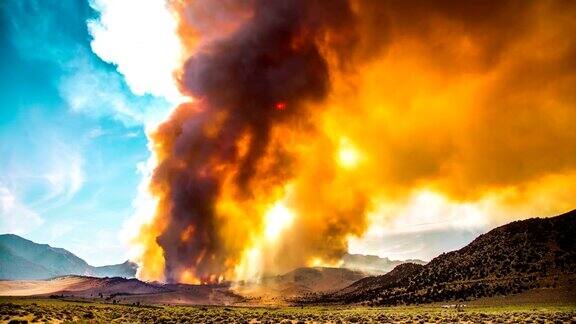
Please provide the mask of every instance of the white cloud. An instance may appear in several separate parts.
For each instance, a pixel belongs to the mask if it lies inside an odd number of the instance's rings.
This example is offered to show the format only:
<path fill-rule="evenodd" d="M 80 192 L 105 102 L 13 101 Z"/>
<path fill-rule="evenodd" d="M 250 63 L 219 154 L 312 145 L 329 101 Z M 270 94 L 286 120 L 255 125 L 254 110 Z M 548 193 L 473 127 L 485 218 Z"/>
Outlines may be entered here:
<path fill-rule="evenodd" d="M 103 127 L 97 126 L 88 132 L 87 137 L 90 139 L 95 139 L 110 134 L 110 131 L 107 131 L 102 128 Z"/>
<path fill-rule="evenodd" d="M 40 160 L 43 161 L 41 166 L 36 166 L 37 170 L 22 170 L 27 174 L 35 174 L 32 180 L 38 179 L 46 181 L 49 185 L 48 189 L 43 198 L 35 203 L 37 205 L 43 204 L 48 202 L 60 205 L 68 202 L 80 191 L 85 181 L 85 174 L 83 168 L 84 161 L 82 155 L 75 149 L 58 140 L 48 142 L 49 150 L 40 156 Z"/>
<path fill-rule="evenodd" d="M 91 45 L 93 52 L 107 62 L 116 64 L 118 71 L 124 75 L 127 83 L 135 94 L 140 95 L 149 94 L 165 98 L 173 103 L 179 101 L 180 95 L 174 81 L 173 74 L 180 64 L 181 46 L 176 32 L 177 24 L 175 19 L 166 6 L 166 0 L 93 0 L 90 5 L 101 14 L 98 20 L 89 21 L 88 26 L 93 38 Z"/>
<path fill-rule="evenodd" d="M 4 233 L 25 234 L 29 233 L 44 223 L 44 220 L 36 213 L 21 202 L 10 190 L 0 183 L 0 232 Z"/>
<path fill-rule="evenodd" d="M 114 71 L 109 71 L 95 65 L 88 56 L 79 54 L 77 58 L 66 65 L 69 74 L 63 77 L 59 85 L 60 93 L 72 111 L 85 114 L 96 118 L 110 116 L 128 126 L 145 125 L 154 125 L 165 117 L 170 107 L 166 101 L 149 96 L 134 96 L 125 86 L 121 76 Z"/>
<path fill-rule="evenodd" d="M 42 129 L 35 128 L 35 122 L 31 120 L 30 129 L 38 129 L 36 136 L 30 138 L 11 149 L 5 163 L 0 171 L 0 184 L 15 197 L 26 197 L 27 207 L 39 213 L 55 207 L 67 204 L 83 187 L 85 183 L 84 159 L 78 146 L 65 141 L 56 134 L 46 128 Z"/>

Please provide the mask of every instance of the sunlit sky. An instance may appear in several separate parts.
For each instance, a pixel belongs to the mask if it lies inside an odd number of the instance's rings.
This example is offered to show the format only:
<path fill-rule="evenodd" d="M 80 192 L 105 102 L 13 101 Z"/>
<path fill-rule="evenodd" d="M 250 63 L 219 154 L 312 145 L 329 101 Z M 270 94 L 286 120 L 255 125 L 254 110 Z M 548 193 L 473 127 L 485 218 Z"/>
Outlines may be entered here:
<path fill-rule="evenodd" d="M 94 52 L 93 45 L 97 45 L 89 30 L 89 25 L 99 23 L 99 14 L 94 8 L 98 4 L 85 1 L 28 1 L 8 0 L 0 4 L 0 65 L 2 73 L 0 82 L 0 231 L 20 234 L 34 241 L 68 249 L 96 265 L 125 261 L 126 252 L 119 235 L 124 222 L 132 214 L 132 205 L 141 176 L 137 166 L 149 157 L 144 125 L 171 106 L 161 94 L 151 95 L 145 92 L 146 82 L 137 90 L 132 90 L 116 66 L 105 61 Z"/>
<path fill-rule="evenodd" d="M 0 3 L 0 179 L 0 233 L 15 233 L 37 242 L 67 249 L 94 265 L 121 263 L 129 257 L 126 235 L 129 231 L 146 163 L 150 156 L 147 132 L 160 122 L 181 99 L 172 79 L 181 54 L 174 17 L 165 9 L 163 0 L 5 0 Z M 428 260 L 441 253 L 462 247 L 481 233 L 505 221 L 490 221 L 479 212 L 478 206 L 448 202 L 442 196 L 423 190 L 412 195 L 402 211 L 402 218 L 395 215 L 386 218 L 387 213 L 398 212 L 399 206 L 383 206 L 372 214 L 373 224 L 363 238 L 351 238 L 349 248 L 350 253 L 374 254 L 395 259 L 418 258 Z M 363 156 L 355 151 L 354 144 L 344 139 L 342 151 L 336 157 L 342 166 L 352 168 L 362 161 Z M 525 216 L 540 216 L 537 210 Z"/>

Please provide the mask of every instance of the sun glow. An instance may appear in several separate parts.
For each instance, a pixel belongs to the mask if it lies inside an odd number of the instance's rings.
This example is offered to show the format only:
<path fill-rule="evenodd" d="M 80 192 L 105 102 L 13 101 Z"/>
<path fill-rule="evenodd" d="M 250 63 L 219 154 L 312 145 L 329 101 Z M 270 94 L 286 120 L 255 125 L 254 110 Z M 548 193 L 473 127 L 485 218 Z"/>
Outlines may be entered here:
<path fill-rule="evenodd" d="M 344 168 L 353 168 L 357 166 L 359 162 L 360 158 L 359 152 L 355 148 L 350 142 L 347 138 L 341 140 L 340 147 L 338 154 L 338 161 L 340 165 Z"/>
<path fill-rule="evenodd" d="M 294 217 L 293 213 L 281 202 L 278 202 L 266 213 L 265 218 L 265 236 L 268 241 L 272 242 L 276 241 L 281 233 L 292 224 Z"/>

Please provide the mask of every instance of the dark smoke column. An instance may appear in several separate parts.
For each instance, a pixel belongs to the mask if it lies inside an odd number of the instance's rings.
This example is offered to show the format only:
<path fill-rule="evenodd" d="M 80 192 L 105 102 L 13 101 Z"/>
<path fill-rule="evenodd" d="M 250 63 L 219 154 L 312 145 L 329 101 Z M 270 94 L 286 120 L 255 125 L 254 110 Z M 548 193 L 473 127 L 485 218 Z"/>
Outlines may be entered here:
<path fill-rule="evenodd" d="M 354 18 L 348 3 L 342 0 L 319 1 L 307 0 L 262 0 L 237 2 L 235 8 L 244 12 L 243 18 L 234 30 L 221 37 L 215 30 L 207 39 L 202 39 L 194 55 L 187 60 L 181 73 L 180 86 L 184 93 L 193 97 L 195 102 L 181 105 L 153 136 L 159 164 L 153 175 L 151 190 L 160 199 L 155 221 L 160 232 L 156 240 L 164 251 L 165 277 L 168 282 L 181 282 L 184 272 L 203 282 L 212 282 L 226 274 L 238 259 L 241 251 L 222 244 L 221 227 L 227 220 L 226 215 L 217 215 L 215 207 L 225 179 L 232 177 L 241 199 L 251 199 L 251 182 L 255 180 L 257 163 L 265 154 L 277 164 L 288 168 L 290 156 L 280 149 L 271 149 L 270 132 L 272 127 L 278 124 L 307 122 L 305 103 L 322 101 L 328 94 L 330 77 L 328 65 L 322 53 L 329 51 L 342 59 L 354 45 L 354 38 L 347 35 L 352 28 Z M 213 0 L 191 2 L 184 10 L 184 18 L 193 29 L 195 22 L 189 20 L 196 15 L 207 16 L 202 28 L 221 17 L 239 17 L 224 11 L 230 8 L 228 0 L 216 6 Z M 290 172 L 269 176 L 280 185 L 288 179 Z M 246 151 L 240 152 L 239 143 L 242 137 L 249 135 Z"/>

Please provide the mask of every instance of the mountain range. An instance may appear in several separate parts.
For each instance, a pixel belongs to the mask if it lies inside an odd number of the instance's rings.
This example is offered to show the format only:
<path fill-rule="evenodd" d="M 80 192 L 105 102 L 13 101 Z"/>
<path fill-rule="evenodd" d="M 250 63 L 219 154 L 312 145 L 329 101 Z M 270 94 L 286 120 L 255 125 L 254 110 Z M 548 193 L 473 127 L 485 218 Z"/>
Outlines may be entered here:
<path fill-rule="evenodd" d="M 65 249 L 52 247 L 46 244 L 39 244 L 23 238 L 14 234 L 4 234 L 0 236 L 0 279 L 7 280 L 46 279 L 66 275 L 78 275 L 98 277 L 120 277 L 131 278 L 135 276 L 137 268 L 136 264 L 127 261 L 121 264 L 112 265 L 97 267 L 89 265 L 87 262 Z"/>
<path fill-rule="evenodd" d="M 573 288 L 576 284 L 576 210 L 559 216 L 548 218 L 536 218 L 509 223 L 480 236 L 462 249 L 442 254 L 426 264 L 402 263 L 386 274 L 371 277 L 365 272 L 343 268 L 299 268 L 282 275 L 265 277 L 259 283 L 226 283 L 219 285 L 199 285 L 148 283 L 133 279 L 93 277 L 132 277 L 135 272 L 135 265 L 128 263 L 105 267 L 93 267 L 70 252 L 43 244 L 37 244 L 15 235 L 0 235 L 0 279 L 37 279 L 72 274 L 77 276 L 66 276 L 44 281 L 0 281 L 0 295 L 11 296 L 47 295 L 112 300 L 123 303 L 178 304 L 258 305 L 267 304 L 348 304 L 381 305 L 416 304 L 445 301 L 464 301 L 478 298 L 547 291 L 570 292 L 568 299 L 576 301 Z M 356 257 L 356 259 L 382 262 L 374 257 Z"/>
<path fill-rule="evenodd" d="M 137 265 L 128 261 L 121 264 L 103 266 L 97 267 L 89 265 L 85 260 L 62 248 L 56 248 L 46 244 L 39 244 L 14 234 L 2 234 L 0 238 L 0 280 L 47 279 L 67 275 L 76 275 L 98 277 L 117 277 L 132 278 L 136 275 Z M 331 278 L 333 273 L 337 273 L 341 277 L 346 279 L 343 283 L 351 283 L 350 278 L 359 279 L 371 274 L 382 274 L 391 270 L 397 265 L 408 262 L 424 264 L 424 261 L 416 260 L 398 261 L 371 255 L 345 254 L 342 259 L 342 270 L 327 270 L 321 272 L 321 277 L 327 276 Z M 270 282 L 287 282 L 287 278 L 292 278 L 295 283 L 305 277 L 303 274 L 318 274 L 320 270 L 311 268 L 301 268 L 281 276 L 277 276 Z M 341 287 L 340 283 L 335 287 Z M 310 285 L 306 282 L 305 287 Z M 350 269 L 354 271 L 344 271 Z"/>
<path fill-rule="evenodd" d="M 339 291 L 310 297 L 301 302 L 320 303 L 360 303 L 370 305 L 414 304 L 450 300 L 464 300 L 499 295 L 508 295 L 539 287 L 576 287 L 576 210 L 550 218 L 536 218 L 513 222 L 494 229 L 480 236 L 464 248 L 443 254 L 435 258 L 425 265 L 411 263 L 401 264 L 385 275 L 364 278 Z"/>

